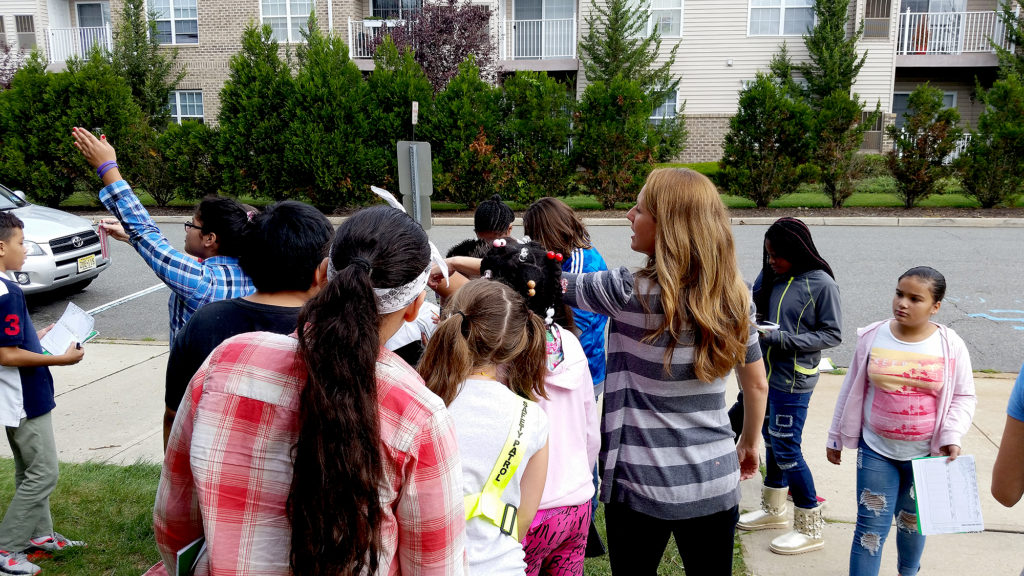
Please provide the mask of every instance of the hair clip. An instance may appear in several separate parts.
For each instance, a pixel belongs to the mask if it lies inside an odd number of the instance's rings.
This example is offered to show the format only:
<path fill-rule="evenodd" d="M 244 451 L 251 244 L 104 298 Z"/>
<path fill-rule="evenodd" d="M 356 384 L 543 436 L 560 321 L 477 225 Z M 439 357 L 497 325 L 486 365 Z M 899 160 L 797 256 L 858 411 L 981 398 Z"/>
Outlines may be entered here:
<path fill-rule="evenodd" d="M 528 235 L 524 235 L 520 241 L 521 244 L 525 244 L 531 242 L 532 240 L 530 236 Z"/>
<path fill-rule="evenodd" d="M 553 323 L 554 314 L 555 312 L 553 307 L 549 307 L 546 311 L 545 324 L 550 327 Z"/>
<path fill-rule="evenodd" d="M 482 277 L 486 279 L 491 279 L 492 277 L 492 271 L 490 270 L 487 270 L 483 271 Z"/>
<path fill-rule="evenodd" d="M 505 239 L 503 238 L 497 238 L 499 239 L 495 239 L 492 243 L 493 247 L 499 248 L 504 247 L 505 247 L 507 243 Z"/>
<path fill-rule="evenodd" d="M 568 283 L 567 279 L 563 278 L 560 281 L 562 292 L 564 295 L 567 291 Z"/>
<path fill-rule="evenodd" d="M 557 262 L 561 263 L 563 260 L 563 255 L 560 253 L 556 253 L 554 258 Z"/>
<path fill-rule="evenodd" d="M 255 210 L 251 210 L 246 212 L 247 220 L 248 222 L 252 222 L 253 219 L 256 213 Z"/>
<path fill-rule="evenodd" d="M 555 257 L 555 252 L 551 251 L 548 251 L 546 255 L 547 258 L 550 259 L 554 259 Z"/>
<path fill-rule="evenodd" d="M 536 295 L 535 286 L 536 288 L 536 282 L 533 280 L 528 280 L 526 284 L 528 291 L 528 296 L 532 297 Z"/>
<path fill-rule="evenodd" d="M 524 247 L 523 247 L 520 252 L 519 257 L 518 257 L 520 262 L 526 262 L 529 256 L 529 252 L 528 248 Z"/>

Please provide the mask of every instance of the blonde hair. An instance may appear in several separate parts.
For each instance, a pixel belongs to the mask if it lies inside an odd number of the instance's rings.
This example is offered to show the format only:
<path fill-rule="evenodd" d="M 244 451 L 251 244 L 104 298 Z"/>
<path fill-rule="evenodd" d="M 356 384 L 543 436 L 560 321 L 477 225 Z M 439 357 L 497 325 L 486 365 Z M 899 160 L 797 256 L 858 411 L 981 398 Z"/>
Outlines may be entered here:
<path fill-rule="evenodd" d="M 418 368 L 429 389 L 439 396 L 447 406 L 456 398 L 462 383 L 471 375 L 472 370 L 489 364 L 504 365 L 508 388 L 517 394 L 531 400 L 546 396 L 544 386 L 547 367 L 544 321 L 528 309 L 522 297 L 503 283 L 484 279 L 478 279 L 465 284 L 445 305 L 446 318 L 440 322 L 428 344 Z"/>
<path fill-rule="evenodd" d="M 650 344 L 667 332 L 670 338 L 664 357 L 665 369 L 669 370 L 674 349 L 688 324 L 692 334 L 694 353 L 693 364 L 696 375 L 700 380 L 709 382 L 726 375 L 735 365 L 744 363 L 749 329 L 750 294 L 737 267 L 734 243 L 727 212 L 713 183 L 704 176 L 690 169 L 654 169 L 647 179 L 643 191 L 643 208 L 655 219 L 655 251 L 639 274 L 660 286 L 660 300 L 665 320 L 644 341 Z M 648 299 L 640 298 L 645 307 Z"/>

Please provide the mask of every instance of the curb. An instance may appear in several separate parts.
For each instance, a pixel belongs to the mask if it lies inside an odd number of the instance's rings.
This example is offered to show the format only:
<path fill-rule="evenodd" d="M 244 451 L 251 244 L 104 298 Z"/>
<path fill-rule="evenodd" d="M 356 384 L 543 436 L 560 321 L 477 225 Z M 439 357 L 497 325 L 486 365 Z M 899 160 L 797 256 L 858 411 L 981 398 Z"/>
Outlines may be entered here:
<path fill-rule="evenodd" d="M 862 226 L 885 227 L 962 227 L 985 228 L 1024 228 L 1024 218 L 952 218 L 938 217 L 934 218 L 922 217 L 801 217 L 808 226 Z M 604 217 L 582 217 L 583 224 L 590 226 L 629 226 L 625 217 L 610 218 Z M 730 224 L 734 226 L 752 225 L 757 226 L 769 226 L 778 219 L 774 217 L 731 217 Z M 473 217 L 450 217 L 440 216 L 432 218 L 432 226 L 473 226 Z M 153 221 L 159 224 L 181 224 L 192 218 L 188 216 L 152 216 Z M 111 216 L 104 213 L 80 214 L 84 218 L 94 221 Z M 342 216 L 328 216 L 333 226 L 339 226 L 347 218 Z M 512 224 L 522 226 L 522 219 L 517 217 Z"/>

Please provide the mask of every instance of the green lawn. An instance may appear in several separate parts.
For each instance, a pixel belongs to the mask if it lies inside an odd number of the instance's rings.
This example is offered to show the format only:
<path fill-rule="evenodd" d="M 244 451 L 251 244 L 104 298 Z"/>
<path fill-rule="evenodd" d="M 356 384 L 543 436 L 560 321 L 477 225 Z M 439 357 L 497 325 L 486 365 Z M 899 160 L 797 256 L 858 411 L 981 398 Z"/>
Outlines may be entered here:
<path fill-rule="evenodd" d="M 84 464 L 61 464 L 58 486 L 51 498 L 51 508 L 55 530 L 72 539 L 83 540 L 88 543 L 88 548 L 67 550 L 36 562 L 48 575 L 125 575 L 138 576 L 159 560 L 152 528 L 152 510 L 160 472 L 159 465 L 139 464 L 126 467 L 88 463 Z M 0 459 L 0 505 L 5 509 L 14 493 L 14 467 L 12 459 Z"/>

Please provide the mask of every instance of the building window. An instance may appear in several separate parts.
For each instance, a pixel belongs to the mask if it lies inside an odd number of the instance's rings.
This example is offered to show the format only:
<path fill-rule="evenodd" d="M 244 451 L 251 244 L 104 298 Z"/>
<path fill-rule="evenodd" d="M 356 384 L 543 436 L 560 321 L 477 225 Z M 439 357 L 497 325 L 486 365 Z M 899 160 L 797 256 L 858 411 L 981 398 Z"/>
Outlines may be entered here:
<path fill-rule="evenodd" d="M 202 91 L 172 91 L 169 95 L 169 109 L 173 121 L 180 124 L 185 120 L 190 120 L 204 123 L 204 113 Z"/>
<path fill-rule="evenodd" d="M 813 0 L 750 0 L 748 19 L 749 24 L 748 35 L 753 36 L 765 35 L 772 36 L 800 36 L 808 33 L 814 24 L 814 17 Z"/>
<path fill-rule="evenodd" d="M 372 0 L 371 5 L 371 12 L 373 17 L 377 18 L 403 20 L 409 17 L 411 13 L 418 11 L 422 6 L 422 0 Z"/>
<path fill-rule="evenodd" d="M 31 50 L 37 47 L 37 43 L 34 23 L 34 19 L 32 15 L 16 15 L 15 19 L 17 38 L 17 44 L 20 50 Z"/>
<path fill-rule="evenodd" d="M 676 117 L 677 111 L 677 91 L 673 90 L 667 94 L 664 100 L 659 106 L 655 107 L 651 116 L 650 120 L 655 123 L 668 119 L 672 119 Z"/>
<path fill-rule="evenodd" d="M 150 0 L 150 8 L 155 16 L 157 40 L 162 44 L 194 44 L 198 42 L 197 0 Z"/>
<path fill-rule="evenodd" d="M 313 0 L 261 0 L 261 18 L 263 24 L 270 24 L 276 40 L 283 43 L 303 42 L 302 31 L 306 29 L 307 22 L 314 5 Z"/>
<path fill-rule="evenodd" d="M 0 16 L 0 49 L 6 49 L 8 44 L 7 41 L 5 25 L 3 16 Z"/>
<path fill-rule="evenodd" d="M 892 113 L 896 115 L 895 124 L 896 128 L 902 128 L 905 123 L 904 114 L 910 112 L 908 105 L 910 92 L 893 93 L 892 108 Z M 943 108 L 955 108 L 957 104 L 956 92 L 944 92 L 943 97 Z"/>
<path fill-rule="evenodd" d="M 864 30 L 863 37 L 866 39 L 888 39 L 890 30 L 891 18 L 891 0 L 867 0 L 865 9 Z"/>
<path fill-rule="evenodd" d="M 662 37 L 681 37 L 683 20 L 683 0 L 631 0 L 631 7 L 635 10 L 643 9 L 648 11 L 649 15 L 647 26 L 641 33 L 645 36 L 651 33 L 652 26 L 655 26 Z"/>

